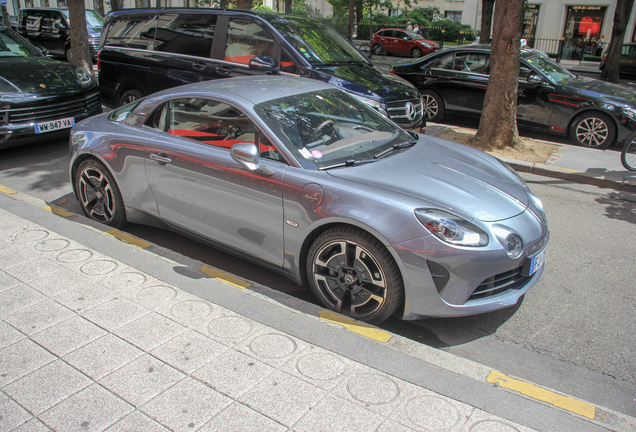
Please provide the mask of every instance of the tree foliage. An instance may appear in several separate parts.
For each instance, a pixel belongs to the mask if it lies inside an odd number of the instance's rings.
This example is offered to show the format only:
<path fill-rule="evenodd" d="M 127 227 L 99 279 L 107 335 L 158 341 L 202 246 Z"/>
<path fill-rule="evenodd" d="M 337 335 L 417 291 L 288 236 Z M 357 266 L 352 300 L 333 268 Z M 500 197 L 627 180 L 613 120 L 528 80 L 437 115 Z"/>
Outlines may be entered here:
<path fill-rule="evenodd" d="M 601 80 L 617 83 L 619 79 L 619 65 L 623 41 L 626 28 L 631 15 L 634 0 L 618 0 L 617 3 L 614 18 L 614 22 L 612 30 L 612 35 L 607 54 L 607 58 L 601 74 Z"/>

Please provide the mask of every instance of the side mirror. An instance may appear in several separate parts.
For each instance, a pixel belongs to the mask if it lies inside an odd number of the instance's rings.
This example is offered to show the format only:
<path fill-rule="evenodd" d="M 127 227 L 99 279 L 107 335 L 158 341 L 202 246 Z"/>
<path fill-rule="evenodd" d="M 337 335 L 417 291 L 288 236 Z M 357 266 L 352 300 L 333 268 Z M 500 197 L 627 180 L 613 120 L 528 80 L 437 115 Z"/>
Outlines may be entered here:
<path fill-rule="evenodd" d="M 528 83 L 533 84 L 539 84 L 543 83 L 543 80 L 540 75 L 534 74 L 532 74 L 528 76 L 527 81 Z"/>
<path fill-rule="evenodd" d="M 271 57 L 267 56 L 256 56 L 251 58 L 248 65 L 250 69 L 262 72 L 269 72 L 274 74 L 278 73 L 279 69 L 275 62 Z"/>
<path fill-rule="evenodd" d="M 49 53 L 47 49 L 43 47 L 39 46 L 36 46 L 36 47 L 44 56 L 48 56 Z"/>
<path fill-rule="evenodd" d="M 260 162 L 259 153 L 256 144 L 249 142 L 241 142 L 232 146 L 230 150 L 231 157 L 237 162 L 250 171 L 256 171 L 266 175 L 274 175 L 273 171 L 261 165 Z"/>
<path fill-rule="evenodd" d="M 55 22 L 54 27 L 57 29 L 65 29 L 65 27 L 62 23 L 58 22 Z"/>

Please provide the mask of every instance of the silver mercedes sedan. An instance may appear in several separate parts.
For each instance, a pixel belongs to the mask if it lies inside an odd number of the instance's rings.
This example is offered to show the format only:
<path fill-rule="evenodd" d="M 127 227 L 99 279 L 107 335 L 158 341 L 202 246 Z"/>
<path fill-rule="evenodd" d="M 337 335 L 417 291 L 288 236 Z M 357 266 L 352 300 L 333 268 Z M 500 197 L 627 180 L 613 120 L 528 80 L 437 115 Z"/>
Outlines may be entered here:
<path fill-rule="evenodd" d="M 515 305 L 543 274 L 549 231 L 541 202 L 505 163 L 483 152 L 452 142 L 403 130 L 357 97 L 330 85 L 300 78 L 277 76 L 258 76 L 202 82 L 166 90 L 102 115 L 83 120 L 72 129 L 70 175 L 75 193 L 87 217 L 118 228 L 126 222 L 157 225 L 188 234 L 279 271 L 300 284 L 307 284 L 320 302 L 329 309 L 369 323 L 378 323 L 395 314 L 404 319 L 463 316 L 487 312 Z"/>

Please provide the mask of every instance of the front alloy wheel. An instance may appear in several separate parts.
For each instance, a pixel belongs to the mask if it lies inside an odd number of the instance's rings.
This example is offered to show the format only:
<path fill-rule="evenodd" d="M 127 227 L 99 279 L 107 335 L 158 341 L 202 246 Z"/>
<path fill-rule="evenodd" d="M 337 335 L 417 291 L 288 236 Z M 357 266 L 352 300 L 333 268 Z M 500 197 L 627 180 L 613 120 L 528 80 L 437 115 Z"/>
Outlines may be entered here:
<path fill-rule="evenodd" d="M 125 222 L 125 215 L 122 197 L 114 180 L 106 168 L 100 162 L 93 160 L 87 160 L 82 163 L 77 170 L 76 180 L 76 189 L 83 212 L 90 218 L 104 224 L 116 227 L 121 227 Z"/>
<path fill-rule="evenodd" d="M 445 114 L 444 102 L 439 95 L 435 92 L 431 90 L 425 89 L 421 89 L 421 96 L 424 116 L 427 121 L 438 122 L 442 120 Z"/>
<path fill-rule="evenodd" d="M 397 266 L 387 250 L 374 238 L 360 230 L 350 227 L 332 228 L 322 234 L 314 243 L 309 251 L 307 269 L 311 289 L 320 301 L 329 308 L 335 311 L 366 322 L 378 323 L 388 318 L 402 303 L 404 292 L 402 283 Z"/>
<path fill-rule="evenodd" d="M 605 149 L 610 146 L 614 140 L 616 133 L 616 129 L 611 119 L 606 115 L 602 113 L 590 113 L 579 116 L 573 123 L 571 131 L 571 136 L 574 142 L 585 147 L 600 149 Z"/>

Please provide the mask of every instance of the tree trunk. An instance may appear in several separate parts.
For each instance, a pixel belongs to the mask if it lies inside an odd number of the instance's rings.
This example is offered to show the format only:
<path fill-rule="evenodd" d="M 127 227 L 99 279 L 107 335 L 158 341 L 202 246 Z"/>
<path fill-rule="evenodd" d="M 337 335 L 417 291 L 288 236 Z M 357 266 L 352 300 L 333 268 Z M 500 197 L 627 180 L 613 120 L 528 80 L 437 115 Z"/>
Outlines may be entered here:
<path fill-rule="evenodd" d="M 615 12 L 611 39 L 608 50 L 606 61 L 601 74 L 601 80 L 617 83 L 619 79 L 619 64 L 621 55 L 621 51 L 625 32 L 632 10 L 634 0 L 618 0 Z"/>
<path fill-rule="evenodd" d="M 227 9 L 228 7 L 228 0 L 220 0 L 219 7 L 221 9 Z"/>
<path fill-rule="evenodd" d="M 516 116 L 517 116 L 517 95 L 520 60 L 520 22 L 524 9 L 524 0 L 496 0 L 490 61 L 491 69 L 478 131 L 472 140 L 486 147 L 495 148 L 502 148 L 509 146 L 517 148 L 521 147 L 522 143 L 518 135 Z"/>
<path fill-rule="evenodd" d="M 94 7 L 96 12 L 103 16 L 105 15 L 104 9 L 104 5 L 103 0 L 94 0 Z"/>
<path fill-rule="evenodd" d="M 88 39 L 88 34 L 86 21 L 84 0 L 69 0 L 68 6 L 69 10 L 71 41 L 71 59 L 72 63 L 82 68 L 92 75 L 93 75 L 92 61 Z"/>
<path fill-rule="evenodd" d="M 293 1 L 291 0 L 285 0 L 284 6 L 285 8 L 285 13 L 292 13 L 292 5 Z"/>
<path fill-rule="evenodd" d="M 490 43 L 491 32 L 493 13 L 494 5 L 496 0 L 482 0 L 482 12 L 480 30 L 480 43 L 486 44 Z"/>

